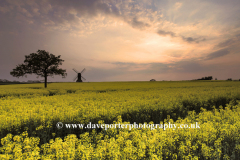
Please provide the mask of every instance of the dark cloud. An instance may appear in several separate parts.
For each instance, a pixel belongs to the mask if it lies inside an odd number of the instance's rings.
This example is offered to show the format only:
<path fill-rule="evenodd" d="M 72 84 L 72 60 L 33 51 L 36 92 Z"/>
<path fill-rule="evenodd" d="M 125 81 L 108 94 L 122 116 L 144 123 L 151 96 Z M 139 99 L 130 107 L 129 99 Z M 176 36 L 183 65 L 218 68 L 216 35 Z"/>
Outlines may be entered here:
<path fill-rule="evenodd" d="M 203 38 L 195 38 L 189 37 L 181 36 L 182 39 L 187 42 L 192 43 L 193 42 L 198 43 L 202 41 L 205 41 L 207 39 Z"/>
<path fill-rule="evenodd" d="M 78 17 L 87 16 L 93 17 L 102 14 L 116 17 L 126 22 L 132 26 L 134 28 L 143 29 L 150 26 L 151 25 L 147 23 L 139 20 L 138 18 L 140 15 L 137 17 L 135 14 L 141 12 L 138 7 L 137 3 L 133 2 L 123 2 L 121 3 L 117 1 L 109 1 L 95 0 L 81 1 L 77 0 L 69 1 L 62 1 L 56 0 L 52 1 L 52 0 L 48 2 L 55 8 L 59 9 L 64 8 L 64 12 L 60 12 L 61 17 L 64 19 L 69 20 L 69 17 L 65 16 L 68 11 L 72 9 L 76 10 L 78 14 L 77 15 Z M 126 3 L 128 5 L 122 5 Z M 131 11 L 129 14 L 129 10 Z"/>
<path fill-rule="evenodd" d="M 145 23 L 143 22 L 138 20 L 137 17 L 135 17 L 131 20 L 130 25 L 131 23 L 132 27 L 136 28 L 143 29 L 146 27 L 147 27 L 151 26 L 147 23 Z"/>
<path fill-rule="evenodd" d="M 78 16 L 88 15 L 91 16 L 95 16 L 99 13 L 112 14 L 119 15 L 119 12 L 115 6 L 114 9 L 111 9 L 111 7 L 109 4 L 102 2 L 104 1 L 98 0 L 93 0 L 81 1 L 77 0 L 65 1 L 54 0 L 50 0 L 49 3 L 50 4 L 54 7 L 59 8 L 64 7 L 64 9 L 65 11 L 69 9 L 76 9 L 77 13 L 78 11 Z"/>
<path fill-rule="evenodd" d="M 230 53 L 228 49 L 223 49 L 216 51 L 209 54 L 205 59 L 206 60 L 210 60 L 220 57 L 224 56 Z"/>
<path fill-rule="evenodd" d="M 198 40 L 191 37 L 186 37 L 182 36 L 182 38 L 184 41 L 191 42 L 196 42 Z"/>
<path fill-rule="evenodd" d="M 105 15 L 120 16 L 120 12 L 116 5 L 110 5 L 109 3 L 99 0 L 89 0 L 85 1 L 77 0 L 65 1 L 53 0 L 37 1 L 33 1 L 30 3 L 27 1 L 18 1 L 1 1 L 1 3 L 4 7 L 0 9 L 0 13 L 2 12 L 3 14 L 0 19 L 4 19 L 4 17 L 10 18 L 13 20 L 10 22 L 15 24 L 14 26 L 19 26 L 16 23 L 23 21 L 32 21 L 34 24 L 37 23 L 39 27 L 42 25 L 50 24 L 56 26 L 63 24 L 67 22 L 73 22 L 78 20 L 78 18 L 85 17 L 89 18 L 96 16 L 100 14 Z"/>
<path fill-rule="evenodd" d="M 219 48 L 225 47 L 230 45 L 235 41 L 233 39 L 229 39 L 227 40 L 222 42 L 217 45 L 216 47 L 221 47 Z"/>
<path fill-rule="evenodd" d="M 204 38 L 196 38 L 181 36 L 176 36 L 176 34 L 175 33 L 170 31 L 158 30 L 157 34 L 161 36 L 167 36 L 168 35 L 174 38 L 175 37 L 181 37 L 182 39 L 183 40 L 189 43 L 196 42 L 194 43 L 199 43 L 199 42 L 207 40 Z"/>
<path fill-rule="evenodd" d="M 175 33 L 170 31 L 158 30 L 157 34 L 164 36 L 170 35 L 171 37 L 175 37 Z"/>
<path fill-rule="evenodd" d="M 56 0 L 34 1 L 30 2 L 26 1 L 18 1 L 2 1 L 0 4 L 2 3 L 4 7 L 2 10 L 0 7 L 0 12 L 8 13 L 14 21 L 11 23 L 26 20 L 28 22 L 32 21 L 31 23 L 39 25 L 37 27 L 46 26 L 55 26 L 56 29 L 61 25 L 68 24 L 71 28 L 67 29 L 74 29 L 73 23 L 79 21 L 79 18 L 87 18 L 82 20 L 83 24 L 87 25 L 90 20 L 94 17 L 99 15 L 110 16 L 115 17 L 126 22 L 134 28 L 143 29 L 150 26 L 150 24 L 146 22 L 139 20 L 139 17 L 143 17 L 147 19 L 151 19 L 154 18 L 150 10 L 142 13 L 141 7 L 144 7 L 133 1 L 131 2 L 126 1 L 120 2 L 121 1 L 101 0 L 89 0 L 85 1 L 81 0 L 73 0 L 69 1 L 63 0 Z M 19 17 L 23 18 L 20 21 Z M 18 26 L 17 24 L 13 26 Z"/>

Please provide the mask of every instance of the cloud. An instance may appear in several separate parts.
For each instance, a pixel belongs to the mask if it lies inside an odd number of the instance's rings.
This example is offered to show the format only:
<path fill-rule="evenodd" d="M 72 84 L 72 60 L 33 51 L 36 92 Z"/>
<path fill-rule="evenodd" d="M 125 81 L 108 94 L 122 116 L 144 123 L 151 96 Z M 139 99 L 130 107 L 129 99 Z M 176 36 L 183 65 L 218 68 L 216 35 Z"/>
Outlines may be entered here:
<path fill-rule="evenodd" d="M 230 53 L 228 49 L 223 49 L 216 51 L 209 54 L 205 59 L 206 60 L 210 60 L 220 57 L 224 56 Z"/>
<path fill-rule="evenodd" d="M 175 33 L 170 31 L 158 30 L 157 34 L 162 35 L 160 36 L 165 36 L 170 35 L 171 37 L 175 37 Z"/>
<path fill-rule="evenodd" d="M 191 37 L 186 37 L 182 36 L 182 39 L 185 41 L 189 42 L 193 42 L 197 40 L 198 39 L 195 39 Z"/>
<path fill-rule="evenodd" d="M 231 46 L 232 45 L 238 42 L 239 44 L 240 38 L 240 34 L 239 34 L 235 36 L 222 42 L 221 42 L 214 47 L 217 47 L 222 48 Z"/>
<path fill-rule="evenodd" d="M 220 48 L 228 46 L 232 44 L 233 42 L 234 44 L 234 40 L 232 39 L 228 39 L 228 40 L 221 42 L 217 45 L 217 47 L 221 47 Z"/>
<path fill-rule="evenodd" d="M 196 42 L 194 43 L 199 43 L 199 42 L 207 40 L 204 38 L 199 38 L 201 37 L 197 38 L 190 37 L 180 36 L 176 36 L 176 34 L 175 33 L 170 31 L 158 30 L 157 33 L 158 35 L 163 36 L 167 36 L 168 35 L 172 37 L 172 38 L 177 37 L 181 37 L 183 41 L 185 41 L 189 43 Z"/>
<path fill-rule="evenodd" d="M 77 0 L 65 1 L 52 0 L 47 2 L 52 5 L 51 6 L 56 9 L 63 9 L 64 6 L 64 11 L 68 11 L 72 9 L 75 9 L 77 12 L 79 16 L 86 16 L 84 15 L 91 16 L 95 16 L 99 13 L 111 14 L 115 14 L 118 15 L 119 11 L 115 9 L 111 9 L 111 6 L 106 3 L 103 2 L 99 0 L 95 0 L 81 1 Z"/>
<path fill-rule="evenodd" d="M 8 20 L 10 15 L 13 20 L 12 23 L 19 27 L 19 23 L 30 22 L 38 27 L 38 29 L 61 30 L 74 32 L 75 31 L 79 32 L 88 33 L 87 29 L 92 31 L 106 26 L 115 24 L 119 22 L 121 23 L 124 22 L 128 24 L 134 28 L 142 30 L 148 27 L 153 26 L 149 24 L 156 23 L 162 15 L 159 10 L 155 7 L 154 3 L 148 4 L 148 1 L 139 2 L 133 1 L 123 1 L 101 0 L 91 0 L 83 1 L 79 0 L 63 1 L 55 0 L 33 1 L 21 1 L 14 0 L 10 1 L 2 1 L 3 6 L 2 8 L 0 4 L 0 13 L 6 14 L 7 12 L 12 13 L 8 15 L 4 15 Z"/>
<path fill-rule="evenodd" d="M 154 11 L 149 10 L 145 10 L 142 6 L 137 3 L 133 1 L 120 1 L 102 0 L 98 0 L 78 1 L 80 0 L 64 1 L 53 0 L 49 1 L 54 11 L 56 16 L 52 17 L 54 22 L 57 21 L 61 22 L 72 19 L 77 20 L 79 19 L 86 25 L 88 21 L 93 20 L 97 20 L 97 17 L 102 16 L 99 21 L 100 24 L 100 22 L 105 24 L 106 26 L 107 21 L 124 21 L 130 25 L 134 28 L 143 29 L 150 26 L 148 22 L 148 16 L 152 16 L 153 18 L 152 12 Z M 74 16 L 68 16 L 73 9 L 77 13 L 74 15 L 75 19 L 72 17 Z M 108 17 L 111 17 L 111 20 L 109 19 L 107 20 Z M 139 20 L 139 18 L 140 17 L 143 19 Z"/>
<path fill-rule="evenodd" d="M 137 17 L 134 17 L 131 21 L 130 23 L 134 29 L 135 28 L 143 29 L 150 26 L 148 23 L 144 23 L 144 22 L 138 20 Z"/>
<path fill-rule="evenodd" d="M 193 42 L 198 43 L 202 41 L 205 41 L 207 39 L 203 38 L 195 38 L 182 36 L 180 37 L 185 41 L 190 43 Z"/>

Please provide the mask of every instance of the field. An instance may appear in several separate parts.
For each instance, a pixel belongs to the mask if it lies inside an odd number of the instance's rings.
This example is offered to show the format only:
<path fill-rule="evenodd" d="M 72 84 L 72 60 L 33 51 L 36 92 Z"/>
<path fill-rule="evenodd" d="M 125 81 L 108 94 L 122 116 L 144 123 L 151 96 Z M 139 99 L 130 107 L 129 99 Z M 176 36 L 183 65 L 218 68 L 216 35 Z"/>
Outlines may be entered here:
<path fill-rule="evenodd" d="M 240 81 L 172 81 L 170 82 L 130 82 L 52 83 L 45 89 L 43 84 L 24 84 L 0 85 L 0 137 L 1 141 L 0 150 L 0 159 L 104 159 L 180 159 L 198 160 L 207 159 L 219 160 L 226 159 L 239 159 L 240 155 Z M 170 123 L 179 125 L 184 124 L 194 124 L 198 123 L 200 127 L 190 128 L 159 128 L 155 129 L 147 128 L 110 128 L 106 130 L 99 128 L 92 129 L 66 128 L 58 129 L 56 124 L 59 122 L 66 124 L 103 124 L 146 124 L 144 125 L 159 124 L 166 125 Z"/>

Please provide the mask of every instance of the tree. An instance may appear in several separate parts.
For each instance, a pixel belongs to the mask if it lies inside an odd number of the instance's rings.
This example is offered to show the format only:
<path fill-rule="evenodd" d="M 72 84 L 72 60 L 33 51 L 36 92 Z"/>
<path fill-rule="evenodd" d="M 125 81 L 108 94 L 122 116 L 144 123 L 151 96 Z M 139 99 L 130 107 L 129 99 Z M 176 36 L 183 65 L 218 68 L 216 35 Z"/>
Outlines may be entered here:
<path fill-rule="evenodd" d="M 208 76 L 208 80 L 212 80 L 214 78 L 212 76 Z"/>
<path fill-rule="evenodd" d="M 14 68 L 12 72 L 9 73 L 13 76 L 18 78 L 27 74 L 35 74 L 39 76 L 44 77 L 45 81 L 45 88 L 47 88 L 47 77 L 49 76 L 58 75 L 62 75 L 63 78 L 65 78 L 67 74 L 65 70 L 59 68 L 59 65 L 62 65 L 62 62 L 64 62 L 64 60 L 60 59 L 60 55 L 56 57 L 56 56 L 44 50 L 38 50 L 37 53 L 31 53 L 30 55 L 26 55 L 25 58 L 24 63 L 22 64 L 17 65 L 15 69 Z"/>

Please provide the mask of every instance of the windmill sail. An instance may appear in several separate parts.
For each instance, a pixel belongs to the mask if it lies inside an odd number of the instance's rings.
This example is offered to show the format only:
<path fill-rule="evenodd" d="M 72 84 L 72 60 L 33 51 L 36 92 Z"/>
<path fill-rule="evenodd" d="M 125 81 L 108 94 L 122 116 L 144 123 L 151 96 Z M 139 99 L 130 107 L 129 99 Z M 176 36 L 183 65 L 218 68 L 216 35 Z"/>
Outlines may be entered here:
<path fill-rule="evenodd" d="M 84 80 L 87 80 L 83 77 L 80 77 Z"/>
<path fill-rule="evenodd" d="M 83 73 L 86 69 L 85 68 L 80 72 Z"/>
<path fill-rule="evenodd" d="M 80 73 L 75 69 L 73 67 L 73 69 L 76 73 Z"/>

